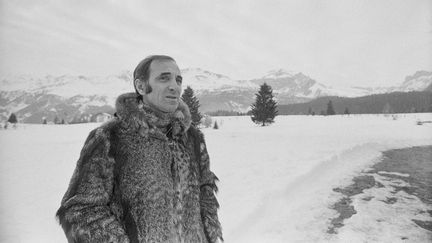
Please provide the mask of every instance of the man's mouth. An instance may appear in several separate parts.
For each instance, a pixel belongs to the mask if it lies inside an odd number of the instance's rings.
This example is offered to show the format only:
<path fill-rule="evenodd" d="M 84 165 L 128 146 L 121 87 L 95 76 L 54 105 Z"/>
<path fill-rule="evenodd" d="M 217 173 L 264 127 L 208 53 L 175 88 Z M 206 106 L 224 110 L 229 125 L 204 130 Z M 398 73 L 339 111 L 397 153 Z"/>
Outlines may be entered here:
<path fill-rule="evenodd" d="M 179 99 L 175 96 L 166 96 L 166 98 L 175 100 Z"/>

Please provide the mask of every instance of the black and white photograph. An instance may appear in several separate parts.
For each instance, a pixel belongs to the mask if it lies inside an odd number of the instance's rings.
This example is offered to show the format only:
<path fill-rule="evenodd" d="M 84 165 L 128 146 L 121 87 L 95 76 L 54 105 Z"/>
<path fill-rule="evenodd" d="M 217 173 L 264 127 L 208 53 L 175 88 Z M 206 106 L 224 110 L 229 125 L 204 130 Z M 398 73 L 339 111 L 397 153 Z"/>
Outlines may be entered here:
<path fill-rule="evenodd" d="M 0 0 L 0 243 L 11 243 L 304 243 L 327 242 L 331 243 L 432 242 L 432 0 L 426 0 L 61 0 Z"/>

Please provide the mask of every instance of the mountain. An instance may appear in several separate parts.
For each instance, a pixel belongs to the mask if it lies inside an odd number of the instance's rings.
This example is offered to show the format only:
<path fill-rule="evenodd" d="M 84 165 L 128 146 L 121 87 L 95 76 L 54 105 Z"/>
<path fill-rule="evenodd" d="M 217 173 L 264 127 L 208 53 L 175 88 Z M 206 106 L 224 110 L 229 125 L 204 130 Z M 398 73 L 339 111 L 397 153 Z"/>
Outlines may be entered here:
<path fill-rule="evenodd" d="M 56 77 L 50 75 L 38 78 L 27 76 L 10 77 L 1 81 L 0 102 L 0 116 L 3 121 L 11 112 L 16 113 L 21 122 L 34 123 L 39 123 L 45 118 L 52 121 L 56 116 L 67 121 L 76 120 L 96 113 L 103 112 L 113 113 L 115 100 L 119 93 L 131 92 L 131 72 L 124 72 L 118 75 L 113 75 L 105 77 L 92 77 L 65 75 Z"/>
<path fill-rule="evenodd" d="M 355 97 L 370 94 L 369 90 L 362 88 L 336 88 L 322 84 L 300 72 L 296 73 L 291 71 L 286 71 L 282 69 L 270 71 L 261 78 L 251 80 L 251 82 L 260 85 L 265 82 L 272 87 L 279 104 L 285 104 L 305 102 L 318 97 L 327 96 L 336 96 Z"/>
<path fill-rule="evenodd" d="M 184 81 L 183 86 L 190 86 L 196 91 L 200 92 L 205 91 L 205 92 L 222 91 L 230 91 L 242 89 L 257 89 L 258 86 L 246 80 L 236 80 L 232 79 L 227 76 L 210 72 L 199 68 L 190 68 L 186 69 L 182 69 L 181 71 Z"/>
<path fill-rule="evenodd" d="M 7 77 L 0 81 L 0 119 L 5 121 L 11 112 L 15 112 L 21 122 L 36 123 L 41 123 L 43 118 L 51 121 L 56 117 L 70 121 L 88 120 L 91 115 L 101 112 L 113 113 L 116 96 L 122 93 L 133 92 L 132 75 L 131 71 L 125 71 L 116 75 L 102 76 L 75 76 L 71 75 L 35 77 L 27 75 Z M 404 82 L 400 86 L 375 88 L 365 87 L 354 87 L 344 88 L 327 86 L 300 72 L 287 71 L 282 69 L 278 69 L 267 72 L 262 77 L 249 80 L 235 80 L 225 75 L 215 73 L 198 68 L 182 69 L 183 87 L 191 86 L 200 101 L 201 107 L 201 112 L 208 112 L 220 110 L 230 110 L 242 112 L 246 112 L 254 101 L 256 92 L 264 81 L 272 87 L 278 104 L 287 104 L 307 102 L 319 97 L 328 96 L 356 97 L 379 93 L 386 93 L 394 91 L 404 92 L 431 89 L 432 81 L 432 72 L 419 71 L 412 75 L 406 77 Z"/>
<path fill-rule="evenodd" d="M 227 76 L 200 69 L 200 68 L 181 69 L 184 82 L 183 83 L 183 88 L 190 86 L 194 91 L 200 102 L 200 112 L 207 112 L 221 110 L 232 110 L 244 112 L 248 110 L 250 105 L 254 100 L 254 94 L 259 88 L 259 86 L 247 80 L 234 80 Z"/>
<path fill-rule="evenodd" d="M 412 91 L 422 91 L 428 89 L 432 84 L 432 72 L 424 71 L 417 71 L 414 75 L 408 76 L 405 79 L 401 86 L 397 88 L 397 91 L 407 92 Z"/>

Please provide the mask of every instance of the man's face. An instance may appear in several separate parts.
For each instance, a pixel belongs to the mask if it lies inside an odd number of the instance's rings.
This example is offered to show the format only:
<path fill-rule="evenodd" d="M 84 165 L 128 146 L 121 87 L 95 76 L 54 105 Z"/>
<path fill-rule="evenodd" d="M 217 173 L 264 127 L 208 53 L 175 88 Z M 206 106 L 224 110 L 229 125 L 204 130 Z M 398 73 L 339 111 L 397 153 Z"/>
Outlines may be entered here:
<path fill-rule="evenodd" d="M 152 90 L 151 92 L 143 96 L 146 101 L 151 105 L 157 109 L 163 112 L 173 112 L 177 109 L 179 102 L 181 92 L 182 88 L 182 79 L 181 75 L 180 70 L 175 62 L 170 60 L 153 60 L 150 66 L 149 84 Z"/>

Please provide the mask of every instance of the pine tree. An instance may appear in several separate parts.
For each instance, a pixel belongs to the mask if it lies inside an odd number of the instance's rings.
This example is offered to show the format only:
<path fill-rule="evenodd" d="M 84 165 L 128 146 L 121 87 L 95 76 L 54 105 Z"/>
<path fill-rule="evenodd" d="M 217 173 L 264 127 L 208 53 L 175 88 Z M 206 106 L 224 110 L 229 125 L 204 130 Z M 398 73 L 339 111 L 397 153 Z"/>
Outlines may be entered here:
<path fill-rule="evenodd" d="M 261 88 L 256 95 L 255 103 L 251 105 L 252 109 L 251 110 L 252 115 L 251 117 L 252 121 L 258 124 L 262 124 L 262 126 L 273 123 L 274 119 L 277 115 L 278 111 L 277 110 L 277 105 L 274 99 L 271 86 L 270 86 L 265 83 L 259 87 Z"/>
<path fill-rule="evenodd" d="M 182 99 L 188 106 L 189 107 L 192 118 L 192 124 L 196 126 L 197 126 L 201 123 L 202 115 L 199 111 L 200 103 L 199 105 L 199 100 L 194 96 L 194 92 L 192 88 L 190 86 L 186 86 L 188 87 L 184 90 L 182 97 Z"/>
<path fill-rule="evenodd" d="M 9 123 L 16 124 L 18 121 L 16 115 L 13 113 L 12 113 L 9 118 L 8 121 Z"/>
<path fill-rule="evenodd" d="M 59 124 L 59 122 L 60 122 L 58 117 L 56 115 L 54 119 L 54 124 Z"/>
<path fill-rule="evenodd" d="M 212 118 L 208 115 L 204 115 L 203 123 L 204 127 L 208 128 L 211 127 L 212 123 Z"/>
<path fill-rule="evenodd" d="M 327 105 L 327 113 L 325 114 L 330 115 L 335 115 L 336 113 L 333 107 L 332 101 L 330 99 Z"/>
<path fill-rule="evenodd" d="M 214 129 L 219 129 L 219 127 L 217 121 L 215 121 L 213 128 Z"/>

